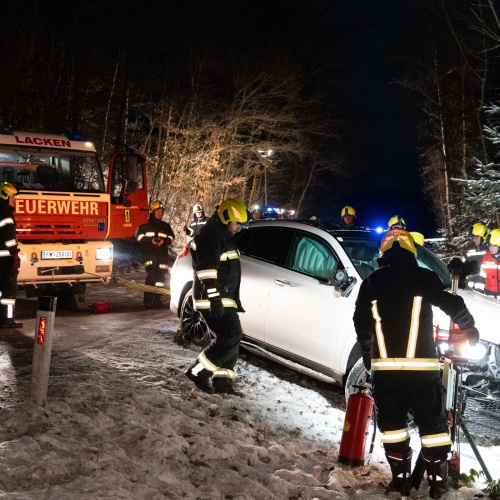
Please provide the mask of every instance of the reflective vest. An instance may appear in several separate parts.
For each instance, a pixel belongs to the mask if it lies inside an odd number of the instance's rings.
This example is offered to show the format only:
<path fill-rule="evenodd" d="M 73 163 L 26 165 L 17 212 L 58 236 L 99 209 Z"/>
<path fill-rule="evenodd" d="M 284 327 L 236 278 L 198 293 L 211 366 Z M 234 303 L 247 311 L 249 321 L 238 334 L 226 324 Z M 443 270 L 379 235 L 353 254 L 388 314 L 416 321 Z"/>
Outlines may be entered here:
<path fill-rule="evenodd" d="M 481 273 L 485 278 L 485 290 L 492 292 L 500 292 L 500 270 L 499 272 L 500 264 L 500 253 L 493 255 L 488 252 L 483 256 L 482 260 L 481 269 Z"/>

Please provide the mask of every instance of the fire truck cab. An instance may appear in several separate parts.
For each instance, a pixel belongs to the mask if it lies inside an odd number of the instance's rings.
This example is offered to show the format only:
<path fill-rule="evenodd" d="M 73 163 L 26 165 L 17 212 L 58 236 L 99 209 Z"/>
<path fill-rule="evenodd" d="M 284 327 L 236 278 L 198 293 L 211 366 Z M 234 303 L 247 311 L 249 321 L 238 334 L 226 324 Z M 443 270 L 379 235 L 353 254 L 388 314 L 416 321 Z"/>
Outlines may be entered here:
<path fill-rule="evenodd" d="M 127 150 L 112 157 L 106 186 L 94 144 L 77 135 L 57 135 L 32 132 L 10 132 L 0 129 L 0 182 L 8 182 L 16 186 L 19 193 L 15 200 L 15 214 L 21 263 L 18 281 L 20 288 L 25 288 L 27 296 L 46 295 L 57 295 L 60 305 L 68 304 L 74 295 L 84 293 L 86 282 L 104 282 L 110 278 L 113 268 L 113 245 L 109 238 L 130 238 L 138 226 L 147 220 L 146 158 Z"/>

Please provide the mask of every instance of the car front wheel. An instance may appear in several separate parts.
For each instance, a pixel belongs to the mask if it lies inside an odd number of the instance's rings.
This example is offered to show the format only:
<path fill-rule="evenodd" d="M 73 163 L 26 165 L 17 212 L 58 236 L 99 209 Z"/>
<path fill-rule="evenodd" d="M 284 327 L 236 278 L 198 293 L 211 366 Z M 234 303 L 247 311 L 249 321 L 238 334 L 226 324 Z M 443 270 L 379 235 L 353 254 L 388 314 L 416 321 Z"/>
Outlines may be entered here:
<path fill-rule="evenodd" d="M 362 357 L 353 365 L 353 366 L 348 374 L 345 385 L 345 392 L 346 402 L 348 401 L 349 397 L 352 393 L 358 392 L 358 389 L 354 386 L 364 385 L 367 387 L 366 394 L 371 395 L 371 381 L 369 372 L 365 368 Z"/>
<path fill-rule="evenodd" d="M 194 309 L 193 301 L 192 290 L 188 290 L 182 302 L 180 313 L 180 317 L 182 326 L 182 330 L 185 340 L 202 346 L 207 345 L 211 338 L 208 327 L 203 317 L 200 312 Z"/>

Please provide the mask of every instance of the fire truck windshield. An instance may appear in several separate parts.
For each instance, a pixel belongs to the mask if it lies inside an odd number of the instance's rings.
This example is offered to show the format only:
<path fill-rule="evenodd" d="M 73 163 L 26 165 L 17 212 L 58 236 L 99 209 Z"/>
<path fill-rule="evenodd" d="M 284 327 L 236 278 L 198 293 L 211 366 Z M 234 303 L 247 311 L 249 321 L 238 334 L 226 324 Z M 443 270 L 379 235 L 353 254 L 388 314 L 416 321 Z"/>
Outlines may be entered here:
<path fill-rule="evenodd" d="M 38 150 L 31 152 L 27 148 L 14 150 L 0 147 L 0 182 L 9 182 L 24 190 L 38 190 L 42 189 L 54 191 L 68 192 L 105 192 L 102 173 L 97 156 L 94 152 L 83 152 L 63 150 L 53 150 L 45 152 Z"/>

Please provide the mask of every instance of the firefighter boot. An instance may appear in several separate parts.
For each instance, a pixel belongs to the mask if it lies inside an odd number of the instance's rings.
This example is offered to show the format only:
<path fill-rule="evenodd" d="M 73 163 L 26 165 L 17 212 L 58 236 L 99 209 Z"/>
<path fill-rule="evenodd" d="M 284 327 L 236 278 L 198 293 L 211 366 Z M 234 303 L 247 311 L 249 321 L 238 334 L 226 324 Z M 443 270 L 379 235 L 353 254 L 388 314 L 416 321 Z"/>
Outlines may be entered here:
<path fill-rule="evenodd" d="M 407 452 L 401 453 L 390 451 L 386 451 L 386 456 L 392 472 L 392 480 L 388 488 L 393 488 L 401 493 L 401 495 L 405 496 L 409 495 L 411 487 L 411 467 L 412 451 L 410 448 Z"/>
<path fill-rule="evenodd" d="M 448 460 L 430 460 L 426 459 L 425 464 L 427 473 L 427 477 L 430 488 L 429 495 L 432 498 L 438 498 L 446 493 L 448 490 L 447 480 L 448 476 Z"/>
<path fill-rule="evenodd" d="M 196 360 L 193 364 L 185 373 L 186 376 L 201 390 L 207 393 L 212 394 L 214 393 L 214 388 L 211 381 L 212 376 L 212 372 L 204 368 L 203 364 Z"/>
<path fill-rule="evenodd" d="M 144 292 L 144 304 L 145 308 L 155 308 L 154 301 L 156 294 L 149 292 Z"/>
<path fill-rule="evenodd" d="M 212 382 L 214 391 L 218 394 L 226 394 L 233 395 L 244 398 L 246 396 L 241 392 L 234 389 L 232 379 L 225 377 L 213 377 Z"/>
<path fill-rule="evenodd" d="M 161 308 L 165 307 L 165 306 L 161 299 L 161 294 L 158 294 L 156 293 L 152 295 L 154 295 L 153 302 L 153 306 L 156 308 Z"/>

